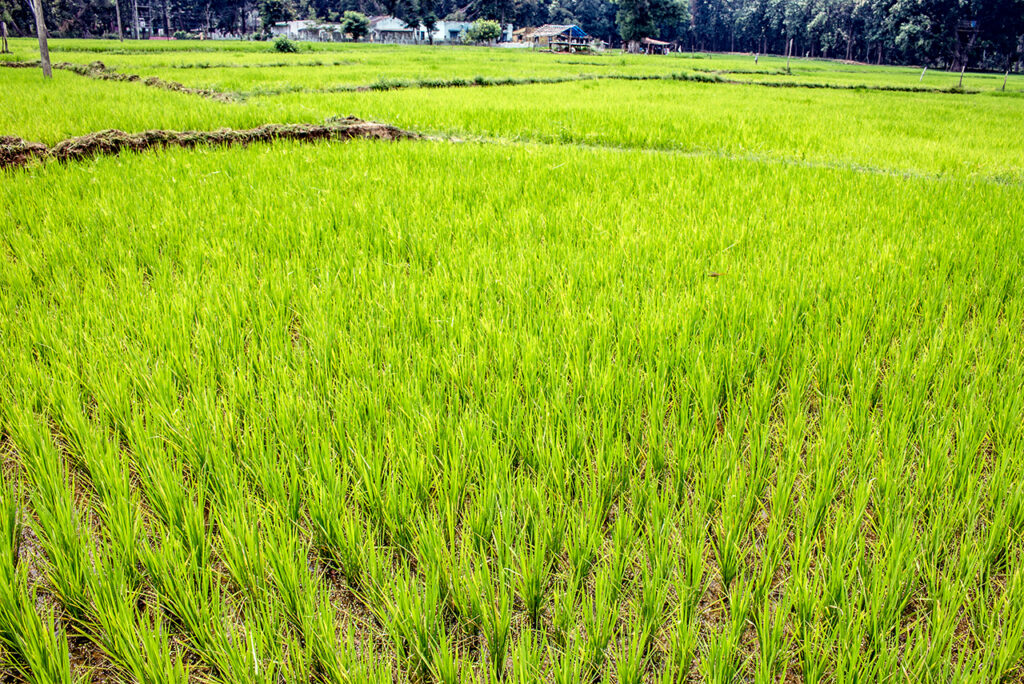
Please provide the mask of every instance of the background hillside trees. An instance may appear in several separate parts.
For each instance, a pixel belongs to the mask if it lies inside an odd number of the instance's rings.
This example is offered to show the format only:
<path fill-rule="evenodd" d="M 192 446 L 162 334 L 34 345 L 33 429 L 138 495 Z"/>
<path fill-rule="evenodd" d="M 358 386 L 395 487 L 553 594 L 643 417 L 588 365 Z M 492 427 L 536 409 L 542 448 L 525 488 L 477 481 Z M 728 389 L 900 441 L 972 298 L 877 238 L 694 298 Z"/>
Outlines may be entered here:
<path fill-rule="evenodd" d="M 392 14 L 412 24 L 423 22 L 430 28 L 441 18 L 482 19 L 533 27 L 546 23 L 577 24 L 592 35 L 615 45 L 650 37 L 675 41 L 687 50 L 736 51 L 783 54 L 792 39 L 794 55 L 889 63 L 1004 70 L 1019 67 L 1024 41 L 1024 0 L 148 0 L 148 16 L 152 29 L 163 29 L 166 34 L 217 30 L 245 35 L 287 17 L 338 21 L 349 11 L 367 15 Z M 116 35 L 115 0 L 43 0 L 47 26 L 53 37 Z M 26 0 L 0 0 L 0 14 L 12 35 L 34 35 L 34 25 Z M 119 0 L 126 36 L 131 36 L 131 0 Z"/>

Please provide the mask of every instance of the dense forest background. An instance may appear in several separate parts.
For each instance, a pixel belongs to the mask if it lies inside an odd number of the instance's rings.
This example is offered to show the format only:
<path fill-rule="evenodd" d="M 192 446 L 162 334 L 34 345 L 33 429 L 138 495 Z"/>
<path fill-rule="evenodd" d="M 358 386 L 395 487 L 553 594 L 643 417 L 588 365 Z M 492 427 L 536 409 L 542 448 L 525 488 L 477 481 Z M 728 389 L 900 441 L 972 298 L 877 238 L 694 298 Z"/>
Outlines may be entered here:
<path fill-rule="evenodd" d="M 349 9 L 367 14 L 392 14 L 412 22 L 442 18 L 495 19 L 520 27 L 554 23 L 574 23 L 613 46 L 647 36 L 678 42 L 682 50 L 731 51 L 785 54 L 792 40 L 792 54 L 870 62 L 1004 70 L 1019 68 L 1024 40 L 1024 0 L 42 0 L 50 34 L 57 37 L 110 36 L 116 33 L 115 2 L 119 2 L 127 37 L 133 2 L 167 35 L 214 31 L 248 37 L 261 33 L 267 23 L 289 18 L 314 18 L 333 20 Z M 14 35 L 35 34 L 29 0 L 0 0 L 0 15 Z"/>

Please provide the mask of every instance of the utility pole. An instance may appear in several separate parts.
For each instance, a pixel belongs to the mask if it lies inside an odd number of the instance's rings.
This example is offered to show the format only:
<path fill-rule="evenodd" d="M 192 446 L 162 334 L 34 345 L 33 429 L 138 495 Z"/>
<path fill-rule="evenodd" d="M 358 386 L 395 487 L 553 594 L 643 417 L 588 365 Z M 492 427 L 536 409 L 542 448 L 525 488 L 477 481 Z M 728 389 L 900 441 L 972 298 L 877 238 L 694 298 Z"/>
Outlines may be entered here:
<path fill-rule="evenodd" d="M 0 49 L 0 53 L 9 53 L 10 51 L 8 47 L 8 33 L 6 21 L 0 21 L 0 41 L 2 41 L 2 49 Z M 1005 82 L 1004 84 L 1004 91 L 1005 89 Z"/>
<path fill-rule="evenodd" d="M 138 4 L 138 0 L 132 0 L 133 26 L 133 36 L 135 40 L 139 40 L 139 25 Z"/>
<path fill-rule="evenodd" d="M 124 41 L 123 34 L 122 23 L 119 2 L 121 0 L 114 0 L 116 15 L 118 31 L 118 35 L 119 41 Z"/>
<path fill-rule="evenodd" d="M 40 59 L 44 77 L 47 78 L 52 78 L 52 72 L 48 48 L 47 33 L 44 21 L 43 9 L 41 0 L 34 0 L 32 5 L 35 16 L 35 20 L 40 51 Z"/>

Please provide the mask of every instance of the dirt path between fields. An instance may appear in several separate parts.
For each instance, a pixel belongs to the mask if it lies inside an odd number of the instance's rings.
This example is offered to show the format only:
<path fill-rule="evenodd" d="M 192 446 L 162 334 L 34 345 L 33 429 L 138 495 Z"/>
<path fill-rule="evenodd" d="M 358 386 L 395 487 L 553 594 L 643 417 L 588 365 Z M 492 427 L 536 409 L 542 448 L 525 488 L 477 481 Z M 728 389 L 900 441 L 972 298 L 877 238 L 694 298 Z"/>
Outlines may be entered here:
<path fill-rule="evenodd" d="M 330 120 L 323 124 L 268 124 L 252 129 L 239 130 L 224 128 L 211 131 L 187 131 L 149 130 L 134 134 L 114 129 L 101 131 L 67 139 L 48 147 L 42 143 L 32 142 L 13 136 L 0 136 L 0 168 L 24 166 L 34 160 L 75 161 L 102 155 L 116 154 L 124 150 L 142 151 L 154 148 L 242 145 L 280 140 L 295 140 L 307 142 L 360 138 L 386 140 L 419 139 L 420 135 L 390 125 L 366 121 L 353 117 Z"/>

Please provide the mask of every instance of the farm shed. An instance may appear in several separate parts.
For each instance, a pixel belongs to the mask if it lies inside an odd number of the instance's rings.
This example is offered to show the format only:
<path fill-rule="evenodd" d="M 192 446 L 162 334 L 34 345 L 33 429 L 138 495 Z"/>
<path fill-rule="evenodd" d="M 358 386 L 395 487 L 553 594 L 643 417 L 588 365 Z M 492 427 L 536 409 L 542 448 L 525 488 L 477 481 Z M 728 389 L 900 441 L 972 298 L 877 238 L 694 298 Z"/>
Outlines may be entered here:
<path fill-rule="evenodd" d="M 534 47 L 556 51 L 571 51 L 588 49 L 592 38 L 576 25 L 561 25 L 547 24 L 535 29 L 528 29 L 519 34 L 519 40 L 531 43 Z"/>
<path fill-rule="evenodd" d="M 670 42 L 662 41 L 647 37 L 640 40 L 643 51 L 647 54 L 666 54 L 670 52 L 674 46 L 674 44 Z"/>

